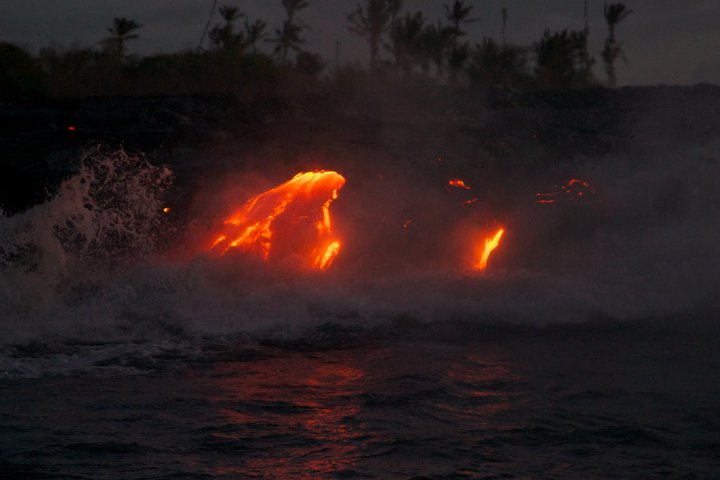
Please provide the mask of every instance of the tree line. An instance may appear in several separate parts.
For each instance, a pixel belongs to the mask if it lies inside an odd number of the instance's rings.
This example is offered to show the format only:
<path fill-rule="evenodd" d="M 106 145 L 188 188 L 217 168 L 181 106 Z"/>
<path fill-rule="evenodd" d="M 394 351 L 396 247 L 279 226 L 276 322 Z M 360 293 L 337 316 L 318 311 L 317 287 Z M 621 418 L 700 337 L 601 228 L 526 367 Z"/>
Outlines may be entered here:
<path fill-rule="evenodd" d="M 133 19 L 114 18 L 105 38 L 99 41 L 99 48 L 48 46 L 33 55 L 10 43 L 0 41 L 0 97 L 75 96 L 133 93 L 196 93 L 200 88 L 204 91 L 248 92 L 276 88 L 289 78 L 303 81 L 320 80 L 327 65 L 319 55 L 306 50 L 305 33 L 309 28 L 301 18 L 303 11 L 310 7 L 310 0 L 280 0 L 285 15 L 280 25 L 272 33 L 263 19 L 252 19 L 236 6 L 219 4 L 213 0 L 208 21 L 196 48 L 179 52 L 138 57 L 128 54 L 128 44 L 139 38 L 143 27 Z M 580 30 L 545 31 L 540 39 L 529 46 L 508 44 L 505 37 L 509 11 L 502 8 L 502 38 L 500 42 L 488 37 L 472 42 L 465 30 L 469 24 L 479 21 L 473 14 L 473 7 L 460 0 L 443 4 L 442 17 L 431 21 L 423 11 L 403 11 L 403 0 L 364 0 L 347 14 L 348 30 L 367 41 L 369 56 L 366 73 L 375 77 L 405 79 L 418 78 L 440 83 L 486 87 L 496 85 L 525 89 L 557 89 L 580 88 L 604 84 L 613 88 L 617 83 L 617 60 L 626 60 L 622 43 L 617 39 L 616 28 L 632 11 L 621 2 L 605 4 L 603 12 L 608 32 L 601 55 L 607 79 L 603 83 L 593 75 L 594 59 L 588 50 L 589 29 Z M 362 67 L 336 65 L 335 75 L 362 74 Z M 263 44 L 269 45 L 272 53 L 264 53 Z"/>

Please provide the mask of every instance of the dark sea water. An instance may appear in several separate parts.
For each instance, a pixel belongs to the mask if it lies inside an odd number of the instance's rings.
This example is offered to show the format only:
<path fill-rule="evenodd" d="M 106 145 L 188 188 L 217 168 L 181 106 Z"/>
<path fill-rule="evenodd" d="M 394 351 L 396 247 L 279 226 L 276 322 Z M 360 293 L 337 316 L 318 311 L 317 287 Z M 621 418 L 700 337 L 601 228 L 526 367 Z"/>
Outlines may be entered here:
<path fill-rule="evenodd" d="M 694 319 L 673 319 L 688 324 L 679 328 L 649 321 L 627 325 L 581 325 L 536 329 L 497 327 L 478 328 L 469 323 L 422 325 L 399 321 L 391 327 L 370 331 L 324 324 L 283 345 L 267 339 L 251 346 L 239 339 L 220 338 L 191 341 L 170 340 L 144 345 L 74 345 L 52 353 L 41 348 L 9 351 L 3 360 L 0 384 L 0 467 L 4 478 L 170 479 L 187 478 L 565 478 L 716 478 L 720 472 L 720 355 L 717 345 L 718 330 Z"/>
<path fill-rule="evenodd" d="M 211 257 L 194 247 L 234 201 L 238 203 L 321 161 L 256 163 L 244 171 L 225 173 L 226 186 L 195 175 L 196 190 L 183 201 L 167 199 L 173 173 L 123 151 L 86 153 L 76 176 L 68 178 L 47 202 L 15 215 L 0 215 L 0 479 L 507 479 L 720 479 L 720 241 L 719 147 L 715 144 L 664 157 L 609 158 L 574 166 L 599 186 L 596 200 L 545 207 L 535 204 L 535 192 L 549 191 L 538 177 L 509 186 L 487 176 L 482 162 L 468 162 L 467 183 L 484 187 L 468 208 L 464 198 L 443 188 L 452 170 L 436 167 L 436 157 L 401 156 L 412 168 L 393 170 L 377 150 L 345 151 L 346 164 L 334 164 L 349 180 L 333 207 L 338 233 L 346 242 L 331 271 L 297 272 L 290 263 L 268 264 L 241 256 Z M 464 262 L 469 231 L 500 224 L 508 230 L 486 273 L 472 272 Z M 194 161 L 200 166 L 211 154 L 202 151 Z M 177 217 L 161 213 L 169 201 Z M 231 166 L 234 157 L 217 161 Z"/>

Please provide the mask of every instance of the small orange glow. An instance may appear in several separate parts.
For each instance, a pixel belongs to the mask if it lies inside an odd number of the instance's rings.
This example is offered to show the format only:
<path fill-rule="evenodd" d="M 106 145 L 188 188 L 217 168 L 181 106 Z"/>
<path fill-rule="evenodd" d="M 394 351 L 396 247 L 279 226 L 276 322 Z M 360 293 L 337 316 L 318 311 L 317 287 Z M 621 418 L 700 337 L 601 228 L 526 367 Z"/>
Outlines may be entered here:
<path fill-rule="evenodd" d="M 541 204 L 555 204 L 564 201 L 582 201 L 587 197 L 597 194 L 596 188 L 588 182 L 577 178 L 572 178 L 560 187 L 559 191 L 544 193 L 536 193 L 536 203 Z"/>
<path fill-rule="evenodd" d="M 408 229 L 413 223 L 413 220 L 408 220 L 403 223 L 403 227 L 404 229 Z"/>
<path fill-rule="evenodd" d="M 479 202 L 479 198 L 472 198 L 474 199 L 467 200 L 463 202 L 464 207 L 465 206 L 469 206 Z"/>
<path fill-rule="evenodd" d="M 573 178 L 563 185 L 562 190 L 566 192 L 571 192 L 573 188 L 583 188 L 588 190 L 595 195 L 596 191 L 594 186 L 583 180 L 575 178 Z M 579 196 L 582 196 L 583 193 L 581 189 L 578 193 Z"/>
<path fill-rule="evenodd" d="M 340 251 L 341 243 L 333 235 L 330 211 L 330 204 L 338 197 L 338 190 L 345 184 L 345 179 L 340 174 L 330 171 L 301 172 L 290 180 L 278 186 L 249 199 L 244 205 L 225 220 L 222 229 L 213 236 L 207 249 L 222 256 L 232 249 L 257 254 L 267 261 L 274 257 L 278 258 L 297 253 L 306 259 L 311 267 L 323 270 L 329 268 Z"/>
<path fill-rule="evenodd" d="M 170 207 L 164 207 L 162 211 L 166 214 L 170 213 L 171 209 Z"/>
<path fill-rule="evenodd" d="M 554 204 L 558 202 L 558 193 L 536 193 L 536 202 L 539 204 Z"/>
<path fill-rule="evenodd" d="M 475 267 L 477 270 L 484 271 L 487 267 L 488 260 L 491 254 L 499 245 L 501 239 L 504 233 L 504 228 L 500 228 L 493 237 L 489 237 L 485 239 L 483 248 L 482 253 L 478 262 Z"/>
<path fill-rule="evenodd" d="M 471 190 L 471 187 L 466 184 L 463 179 L 453 179 L 449 180 L 448 185 L 452 187 L 467 190 Z"/>
<path fill-rule="evenodd" d="M 72 125 L 68 125 L 70 126 L 67 126 L 67 131 L 75 131 L 77 130 L 76 126 Z"/>

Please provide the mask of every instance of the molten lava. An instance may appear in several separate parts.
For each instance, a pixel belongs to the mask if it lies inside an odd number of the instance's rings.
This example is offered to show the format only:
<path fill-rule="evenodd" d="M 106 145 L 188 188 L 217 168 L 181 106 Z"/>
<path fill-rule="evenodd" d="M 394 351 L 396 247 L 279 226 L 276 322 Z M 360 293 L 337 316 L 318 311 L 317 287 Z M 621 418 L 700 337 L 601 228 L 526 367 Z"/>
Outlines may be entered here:
<path fill-rule="evenodd" d="M 536 193 L 536 202 L 539 204 L 555 204 L 561 201 L 582 201 L 597 193 L 596 188 L 588 182 L 577 178 L 573 178 L 560 187 L 559 191 L 544 193 Z"/>
<path fill-rule="evenodd" d="M 492 252 L 499 246 L 500 240 L 504 233 L 504 228 L 500 228 L 493 237 L 489 237 L 485 239 L 483 250 L 479 260 L 475 267 L 478 270 L 482 271 L 486 269 L 489 257 Z"/>
<path fill-rule="evenodd" d="M 448 186 L 460 189 L 467 190 L 471 190 L 471 187 L 469 186 L 461 179 L 460 179 L 455 178 L 448 181 Z"/>
<path fill-rule="evenodd" d="M 314 268 L 325 270 L 331 266 L 341 247 L 340 241 L 333 236 L 330 209 L 331 202 L 337 198 L 339 189 L 345 184 L 345 178 L 336 172 L 328 171 L 301 172 L 289 181 L 249 199 L 244 206 L 228 217 L 223 223 L 222 229 L 214 235 L 208 249 L 222 256 L 229 251 L 242 251 L 258 255 L 267 261 L 274 258 L 282 258 L 296 253 L 307 260 L 308 264 Z"/>

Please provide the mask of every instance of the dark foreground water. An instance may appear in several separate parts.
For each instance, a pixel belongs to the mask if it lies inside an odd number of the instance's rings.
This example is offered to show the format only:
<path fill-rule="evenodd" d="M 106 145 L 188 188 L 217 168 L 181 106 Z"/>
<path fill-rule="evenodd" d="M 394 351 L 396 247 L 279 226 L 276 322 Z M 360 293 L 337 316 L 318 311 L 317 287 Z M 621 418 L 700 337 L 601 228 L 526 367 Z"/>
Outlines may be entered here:
<path fill-rule="evenodd" d="M 720 477 L 720 351 L 717 347 L 718 329 L 695 317 L 619 324 L 597 323 L 536 328 L 514 327 L 479 327 L 470 323 L 421 324 L 399 320 L 392 326 L 366 332 L 327 323 L 290 342 L 222 338 L 127 345 L 67 345 L 53 352 L 41 345 L 6 350 L 0 384 L 0 476 L 5 479 L 364 478 L 392 479 L 429 478 L 629 478 L 708 479 Z"/>

